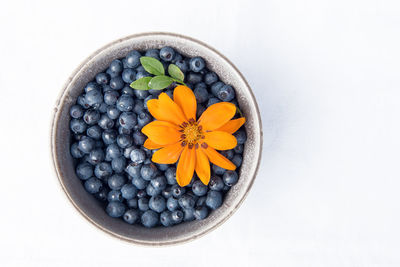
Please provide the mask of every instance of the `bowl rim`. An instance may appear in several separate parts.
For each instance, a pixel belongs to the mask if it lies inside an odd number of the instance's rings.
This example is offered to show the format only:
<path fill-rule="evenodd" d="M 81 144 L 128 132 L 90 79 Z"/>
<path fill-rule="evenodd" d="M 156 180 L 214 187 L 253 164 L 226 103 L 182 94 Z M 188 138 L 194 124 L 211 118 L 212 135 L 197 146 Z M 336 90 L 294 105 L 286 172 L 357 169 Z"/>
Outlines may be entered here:
<path fill-rule="evenodd" d="M 263 142 L 263 131 L 260 111 L 253 92 L 246 79 L 236 66 L 226 57 L 213 47 L 195 38 L 180 34 L 169 32 L 156 31 L 152 32 L 145 32 L 133 34 L 115 40 L 103 46 L 92 53 L 81 62 L 68 77 L 57 97 L 53 112 L 50 129 L 50 149 L 54 170 L 62 190 L 65 194 L 69 201 L 83 217 L 102 232 L 121 240 L 132 244 L 146 246 L 156 247 L 183 244 L 197 239 L 211 232 L 220 226 L 233 215 L 242 204 L 252 187 L 259 170 L 262 158 Z M 236 71 L 240 78 L 244 83 L 252 100 L 255 104 L 256 116 L 256 120 L 260 127 L 259 136 L 260 145 L 259 152 L 257 156 L 258 160 L 255 168 L 253 177 L 236 205 L 231 207 L 230 212 L 224 217 L 216 223 L 205 229 L 201 233 L 177 240 L 164 242 L 141 241 L 132 239 L 116 233 L 104 227 L 96 222 L 82 210 L 70 195 L 66 187 L 62 178 L 57 160 L 56 149 L 56 133 L 57 123 L 61 113 L 59 108 L 62 104 L 63 99 L 68 90 L 71 83 L 83 67 L 92 59 L 105 50 L 117 44 L 134 38 L 150 36 L 157 36 L 155 35 L 167 36 L 175 38 L 179 38 L 188 40 L 206 48 L 215 53 L 224 60 Z"/>

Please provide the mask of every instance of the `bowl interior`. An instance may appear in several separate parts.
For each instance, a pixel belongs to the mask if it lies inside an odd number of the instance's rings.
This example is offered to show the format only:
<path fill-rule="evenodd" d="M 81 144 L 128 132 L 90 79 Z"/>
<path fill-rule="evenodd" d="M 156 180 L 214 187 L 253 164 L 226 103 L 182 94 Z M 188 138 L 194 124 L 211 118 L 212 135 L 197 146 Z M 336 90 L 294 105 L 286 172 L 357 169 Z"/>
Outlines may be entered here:
<path fill-rule="evenodd" d="M 68 80 L 56 105 L 52 129 L 52 154 L 56 172 L 65 192 L 73 204 L 84 217 L 101 229 L 113 235 L 125 240 L 140 244 L 151 245 L 159 245 L 174 244 L 194 239 L 210 231 L 225 221 L 238 207 L 245 197 L 251 186 L 255 177 L 261 157 L 262 141 L 261 123 L 257 104 L 249 86 L 241 74 L 226 58 L 210 47 L 194 39 L 175 34 L 163 33 L 149 33 L 130 36 L 116 41 L 100 49 L 82 63 Z M 69 152 L 70 142 L 69 119 L 69 110 L 83 90 L 84 86 L 95 77 L 97 73 L 106 69 L 112 60 L 126 56 L 128 52 L 134 49 L 141 51 L 153 48 L 160 48 L 167 45 L 171 46 L 183 54 L 189 56 L 201 56 L 206 60 L 208 68 L 216 72 L 222 81 L 231 85 L 235 88 L 239 104 L 243 113 L 247 120 L 245 126 L 248 137 L 243 154 L 243 163 L 239 175 L 239 181 L 227 194 L 222 207 L 211 213 L 205 220 L 188 222 L 171 227 L 160 227 L 149 229 L 139 226 L 127 224 L 121 220 L 112 218 L 107 215 L 99 202 L 93 196 L 86 192 L 80 181 L 76 176 L 73 164 L 73 160 Z"/>

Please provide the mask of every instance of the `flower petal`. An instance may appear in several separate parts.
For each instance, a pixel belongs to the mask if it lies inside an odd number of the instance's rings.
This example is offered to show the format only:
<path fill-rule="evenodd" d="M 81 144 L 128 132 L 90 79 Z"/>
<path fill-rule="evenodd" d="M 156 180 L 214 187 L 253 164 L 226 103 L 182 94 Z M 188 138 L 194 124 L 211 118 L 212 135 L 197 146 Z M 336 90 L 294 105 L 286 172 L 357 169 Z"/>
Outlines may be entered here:
<path fill-rule="evenodd" d="M 179 141 L 181 138 L 181 133 L 178 131 L 179 127 L 169 122 L 161 121 L 154 121 L 149 123 L 142 128 L 142 133 L 146 135 L 152 142 L 158 144 L 162 146 L 175 143 Z"/>
<path fill-rule="evenodd" d="M 151 150 L 156 149 L 162 148 L 164 146 L 155 143 L 148 138 L 143 145 L 146 148 Z"/>
<path fill-rule="evenodd" d="M 199 119 L 199 125 L 201 125 L 205 131 L 209 130 L 213 130 L 217 129 L 225 124 L 235 115 L 236 111 L 236 107 L 234 104 L 227 102 L 221 102 L 212 105 L 205 110 Z"/>
<path fill-rule="evenodd" d="M 195 170 L 199 179 L 204 183 L 202 184 L 208 185 L 208 184 L 210 180 L 210 166 L 208 158 L 206 154 L 199 148 L 194 150 L 196 151 L 196 161 Z"/>
<path fill-rule="evenodd" d="M 165 93 L 161 93 L 158 99 L 152 99 L 147 102 L 147 107 L 152 116 L 158 120 L 170 122 L 179 125 L 183 123 L 186 119 L 182 111 L 178 105 Z"/>
<path fill-rule="evenodd" d="M 179 186 L 183 187 L 189 184 L 193 176 L 195 166 L 196 158 L 195 150 L 194 148 L 190 149 L 186 145 L 182 153 L 177 166 L 176 176 L 177 182 Z"/>
<path fill-rule="evenodd" d="M 152 161 L 156 163 L 163 164 L 171 164 L 176 163 L 176 162 L 181 154 L 181 153 L 184 148 L 181 144 L 181 142 L 177 142 L 177 143 L 166 146 L 155 152 L 152 157 Z"/>
<path fill-rule="evenodd" d="M 229 170 L 235 170 L 236 168 L 236 166 L 230 161 L 211 147 L 209 146 L 206 148 L 201 148 L 207 155 L 210 161 L 211 162 L 216 165 L 222 168 Z"/>
<path fill-rule="evenodd" d="M 228 122 L 221 127 L 216 130 L 218 131 L 222 131 L 227 132 L 231 134 L 235 133 L 245 122 L 247 120 L 243 117 L 236 119 L 228 121 Z"/>
<path fill-rule="evenodd" d="M 174 89 L 174 91 L 173 95 L 174 101 L 181 109 L 186 117 L 187 121 L 188 120 L 192 118 L 196 121 L 196 114 L 197 104 L 195 96 L 192 90 L 186 86 L 180 85 Z"/>
<path fill-rule="evenodd" d="M 201 141 L 204 142 L 208 145 L 218 150 L 226 150 L 234 148 L 237 144 L 237 140 L 236 139 L 233 135 L 226 132 L 220 131 L 210 131 L 212 132 L 208 132 L 204 133 L 205 139 Z"/>

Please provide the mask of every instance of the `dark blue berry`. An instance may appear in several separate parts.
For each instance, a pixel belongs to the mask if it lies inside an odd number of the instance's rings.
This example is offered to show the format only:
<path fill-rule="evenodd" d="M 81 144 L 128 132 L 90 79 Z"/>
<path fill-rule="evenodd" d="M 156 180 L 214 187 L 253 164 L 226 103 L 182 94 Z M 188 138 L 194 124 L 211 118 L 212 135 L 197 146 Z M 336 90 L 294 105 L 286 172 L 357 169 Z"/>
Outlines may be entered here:
<path fill-rule="evenodd" d="M 106 113 L 107 111 L 108 104 L 107 106 L 107 104 L 103 102 L 104 103 L 101 103 L 99 107 L 95 108 L 101 113 Z"/>
<path fill-rule="evenodd" d="M 137 209 L 138 207 L 138 200 L 137 198 L 133 198 L 126 201 L 128 207 L 130 208 Z"/>
<path fill-rule="evenodd" d="M 153 187 L 157 190 L 159 190 L 161 191 L 165 189 L 167 185 L 167 182 L 165 177 L 163 176 L 159 176 L 151 180 L 151 183 Z"/>
<path fill-rule="evenodd" d="M 188 209 L 183 209 L 184 217 L 183 219 L 185 222 L 192 221 L 195 219 L 194 214 L 194 210 L 195 212 L 194 208 L 190 208 Z"/>
<path fill-rule="evenodd" d="M 95 77 L 97 83 L 101 85 L 107 85 L 109 83 L 110 79 L 110 75 L 106 73 L 100 73 L 96 75 L 96 79 Z"/>
<path fill-rule="evenodd" d="M 89 155 L 89 162 L 94 165 L 95 165 L 103 161 L 105 157 L 104 151 L 100 148 L 96 148 L 91 151 Z"/>
<path fill-rule="evenodd" d="M 109 190 L 107 188 L 103 187 L 99 192 L 95 194 L 95 197 L 101 201 L 106 201 L 107 199 L 108 194 Z"/>
<path fill-rule="evenodd" d="M 149 208 L 149 200 L 147 198 L 143 197 L 141 198 L 139 198 L 138 202 L 138 206 L 139 210 L 144 211 L 148 210 Z"/>
<path fill-rule="evenodd" d="M 91 178 L 85 181 L 84 186 L 87 192 L 91 193 L 92 194 L 98 193 L 101 190 L 102 186 L 102 182 L 98 179 L 94 177 Z"/>
<path fill-rule="evenodd" d="M 226 84 L 221 81 L 219 81 L 211 85 L 211 91 L 214 96 L 217 97 L 218 95 L 219 90 Z"/>
<path fill-rule="evenodd" d="M 106 155 L 110 157 L 112 159 L 114 159 L 122 156 L 122 152 L 120 147 L 117 144 L 113 143 L 109 145 L 108 145 L 106 149 Z"/>
<path fill-rule="evenodd" d="M 123 112 L 131 111 L 133 109 L 134 105 L 134 100 L 131 96 L 127 94 L 122 94 L 118 100 L 116 105 L 119 110 Z"/>
<path fill-rule="evenodd" d="M 123 216 L 123 220 L 129 224 L 134 224 L 137 220 L 138 222 L 139 216 L 140 216 L 138 211 L 133 209 L 130 209 L 125 212 Z"/>
<path fill-rule="evenodd" d="M 211 85 L 216 82 L 217 82 L 219 78 L 218 77 L 216 73 L 214 72 L 209 72 L 204 76 L 204 80 L 207 85 Z"/>
<path fill-rule="evenodd" d="M 145 98 L 144 103 L 144 107 L 147 111 L 147 101 L 152 100 L 150 99 L 154 99 L 154 96 L 150 95 L 149 96 Z"/>
<path fill-rule="evenodd" d="M 122 197 L 128 200 L 134 198 L 136 195 L 138 190 L 137 189 L 133 184 L 125 184 L 121 189 Z"/>
<path fill-rule="evenodd" d="M 83 121 L 84 120 L 86 124 L 91 125 L 95 124 L 99 121 L 100 117 L 101 116 L 99 111 L 92 109 L 87 109 L 83 117 Z"/>
<path fill-rule="evenodd" d="M 111 78 L 110 83 L 109 87 L 110 86 L 113 90 L 118 90 L 122 89 L 125 85 L 125 84 L 123 80 L 120 76 L 116 76 L 118 77 Z"/>
<path fill-rule="evenodd" d="M 210 178 L 209 185 L 210 189 L 216 191 L 221 191 L 224 187 L 224 183 L 222 179 L 218 176 L 213 176 Z"/>
<path fill-rule="evenodd" d="M 241 145 L 237 145 L 234 149 L 235 153 L 238 153 L 239 154 L 243 153 L 244 148 L 243 144 Z"/>
<path fill-rule="evenodd" d="M 125 212 L 126 208 L 124 204 L 118 201 L 112 201 L 111 203 L 110 201 L 106 208 L 106 211 L 109 216 L 116 218 L 121 217 Z"/>
<path fill-rule="evenodd" d="M 76 173 L 79 178 L 83 180 L 86 180 L 93 176 L 93 168 L 90 164 L 86 163 L 80 163 L 82 164 L 78 164 L 76 168 Z"/>
<path fill-rule="evenodd" d="M 203 206 L 198 206 L 200 207 L 196 207 L 194 212 L 194 216 L 197 220 L 201 220 L 205 219 L 208 215 L 208 211 L 207 207 Z"/>
<path fill-rule="evenodd" d="M 93 82 L 89 82 L 85 87 L 84 90 L 86 93 L 90 91 L 95 89 L 100 90 L 101 90 L 101 85 L 100 87 L 97 83 Z"/>
<path fill-rule="evenodd" d="M 223 180 L 226 185 L 231 186 L 235 185 L 237 183 L 238 179 L 238 175 L 236 171 L 228 170 L 228 172 L 227 170 L 223 176 Z"/>
<path fill-rule="evenodd" d="M 149 77 L 150 75 L 149 73 L 144 70 L 139 70 L 141 71 L 137 71 L 136 78 L 135 76 L 136 80 L 138 80 L 145 77 Z"/>
<path fill-rule="evenodd" d="M 73 118 L 78 119 L 82 117 L 84 113 L 84 110 L 82 106 L 80 105 L 73 105 L 72 107 L 71 105 L 70 112 L 70 116 Z"/>
<path fill-rule="evenodd" d="M 160 59 L 168 62 L 173 60 L 175 56 L 175 52 L 173 48 L 166 46 L 167 47 L 163 47 L 160 51 Z"/>
<path fill-rule="evenodd" d="M 198 103 L 197 106 L 197 108 L 196 115 L 198 119 L 206 109 L 206 107 L 205 107 L 201 104 Z"/>
<path fill-rule="evenodd" d="M 198 73 L 191 72 L 186 76 L 186 80 L 188 83 L 195 84 L 200 83 L 202 80 L 202 75 Z"/>
<path fill-rule="evenodd" d="M 160 51 L 157 49 L 150 49 L 146 51 L 145 56 L 148 57 L 152 57 L 158 60 L 161 58 L 159 57 Z"/>
<path fill-rule="evenodd" d="M 173 196 L 177 198 L 181 197 L 186 191 L 187 190 L 183 187 L 178 186 L 180 185 L 174 184 L 176 185 L 173 185 L 171 189 L 172 191 Z"/>
<path fill-rule="evenodd" d="M 141 190 L 145 189 L 148 185 L 149 182 L 145 180 L 139 176 L 132 176 L 132 184 L 136 186 L 139 190 Z"/>
<path fill-rule="evenodd" d="M 172 196 L 172 192 L 171 187 L 167 186 L 169 187 L 166 187 L 163 191 L 162 189 L 161 195 L 165 198 L 167 199 Z"/>
<path fill-rule="evenodd" d="M 70 122 L 70 129 L 75 133 L 82 133 L 86 131 L 87 127 L 86 123 L 83 120 L 79 119 L 72 119 Z"/>
<path fill-rule="evenodd" d="M 174 63 L 181 71 L 185 73 L 186 72 L 189 70 L 189 65 L 187 61 L 181 59 L 174 62 L 176 63 Z"/>
<path fill-rule="evenodd" d="M 238 154 L 235 154 L 231 161 L 232 161 L 232 162 L 236 167 L 240 167 L 242 163 L 242 156 Z"/>
<path fill-rule="evenodd" d="M 207 197 L 205 196 L 201 196 L 203 197 L 199 197 L 196 202 L 196 207 L 200 206 L 204 206 L 206 203 L 206 199 Z"/>
<path fill-rule="evenodd" d="M 149 94 L 150 93 L 146 90 L 134 90 L 134 95 L 139 99 L 145 99 Z"/>
<path fill-rule="evenodd" d="M 192 186 L 192 190 L 195 195 L 198 196 L 203 196 L 207 193 L 208 189 L 206 185 L 203 184 L 200 180 L 196 180 L 193 184 Z"/>
<path fill-rule="evenodd" d="M 115 173 L 122 173 L 124 170 L 126 165 L 126 161 L 125 157 L 122 156 L 117 158 L 112 159 L 111 163 L 112 169 L 113 169 Z"/>
<path fill-rule="evenodd" d="M 151 210 L 147 210 L 149 211 L 144 212 L 141 217 L 141 221 L 144 227 L 151 228 L 157 225 L 159 221 L 158 214 L 155 212 Z"/>
<path fill-rule="evenodd" d="M 121 126 L 122 127 L 128 129 L 133 129 L 136 124 L 137 124 L 137 117 L 135 113 L 131 112 L 122 112 L 120 116 L 118 121 Z"/>
<path fill-rule="evenodd" d="M 167 164 L 159 164 L 157 163 L 156 165 L 159 170 L 162 171 L 166 171 L 169 167 L 169 165 Z"/>
<path fill-rule="evenodd" d="M 134 51 L 129 52 L 125 59 L 126 59 L 126 66 L 130 68 L 136 68 L 140 63 L 140 59 L 141 55 L 138 51 L 132 50 Z"/>
<path fill-rule="evenodd" d="M 200 83 L 195 86 L 194 93 L 198 104 L 199 103 L 203 103 L 209 99 L 209 95 L 205 85 L 204 83 Z"/>
<path fill-rule="evenodd" d="M 117 201 L 122 202 L 123 200 L 122 194 L 120 190 L 113 190 L 109 191 L 109 192 L 107 196 L 107 200 L 110 202 L 113 201 Z"/>
<path fill-rule="evenodd" d="M 97 104 L 101 104 L 103 101 L 103 96 L 100 90 L 98 89 L 94 89 L 86 93 L 85 97 L 85 101 L 88 105 L 93 106 Z"/>
<path fill-rule="evenodd" d="M 135 131 L 133 134 L 133 140 L 134 144 L 140 146 L 138 145 L 143 145 L 147 138 L 141 131 Z"/>
<path fill-rule="evenodd" d="M 95 147 L 95 142 L 92 138 L 84 136 L 79 142 L 78 144 L 78 148 L 84 153 L 90 153 Z"/>
<path fill-rule="evenodd" d="M 180 210 L 176 210 L 171 213 L 171 217 L 174 224 L 178 224 L 178 223 L 182 222 L 184 215 L 182 211 Z"/>
<path fill-rule="evenodd" d="M 216 191 L 212 190 L 208 192 L 206 201 L 206 205 L 210 208 L 214 210 L 218 208 L 222 205 L 222 194 L 218 191 Z"/>
<path fill-rule="evenodd" d="M 117 137 L 118 135 L 116 131 L 111 129 L 107 129 L 109 130 L 105 130 L 102 134 L 102 139 L 105 144 L 108 145 L 113 143 L 116 142 Z"/>
<path fill-rule="evenodd" d="M 85 95 L 81 95 L 79 96 L 78 96 L 77 100 L 77 104 L 81 106 L 85 109 L 87 109 L 91 106 L 87 103 L 86 104 Z"/>
<path fill-rule="evenodd" d="M 152 196 L 149 201 L 149 208 L 159 213 L 160 213 L 166 209 L 166 204 L 165 200 L 162 196 L 158 195 L 154 196 Z"/>
<path fill-rule="evenodd" d="M 207 107 L 211 106 L 211 105 L 221 102 L 218 98 L 210 98 L 207 103 Z"/>
<path fill-rule="evenodd" d="M 115 60 L 113 60 L 110 65 L 109 69 L 112 73 L 117 74 L 121 73 L 123 69 L 123 65 L 122 61 L 121 61 L 117 59 Z"/>
<path fill-rule="evenodd" d="M 174 63 L 183 59 L 182 55 L 177 52 L 176 51 L 175 56 L 172 61 L 172 63 Z"/>
<path fill-rule="evenodd" d="M 238 131 L 234 133 L 235 138 L 236 136 L 237 142 L 240 145 L 244 144 L 247 138 L 246 132 L 243 130 L 238 130 Z"/>
<path fill-rule="evenodd" d="M 169 167 L 165 172 L 165 176 L 167 180 L 167 182 L 169 185 L 173 185 L 177 183 L 176 180 L 176 168 L 174 167 Z"/>
<path fill-rule="evenodd" d="M 231 85 L 224 85 L 219 89 L 217 93 L 217 97 L 222 101 L 223 101 L 227 102 L 232 100 L 235 96 L 235 92 Z"/>
<path fill-rule="evenodd" d="M 120 190 L 124 184 L 125 184 L 126 180 L 124 176 L 119 174 L 115 174 L 110 177 L 109 176 L 108 183 L 109 187 L 114 190 Z"/>
<path fill-rule="evenodd" d="M 108 91 L 104 93 L 104 103 L 106 103 L 108 105 L 115 105 L 119 97 L 119 93 L 116 91 Z"/>
<path fill-rule="evenodd" d="M 114 91 L 114 89 L 113 89 L 108 85 L 104 85 L 103 88 L 103 93 L 109 92 L 110 91 Z"/>
<path fill-rule="evenodd" d="M 132 69 L 128 68 L 126 69 L 122 72 L 122 78 L 124 82 L 129 84 L 133 82 L 136 78 L 136 71 Z"/>
<path fill-rule="evenodd" d="M 185 194 L 179 198 L 178 202 L 181 208 L 185 209 L 189 208 L 193 208 L 195 206 L 195 202 L 194 198 L 190 195 L 189 194 Z"/>
<path fill-rule="evenodd" d="M 107 108 L 107 115 L 110 119 L 114 120 L 118 118 L 119 117 L 121 112 L 114 106 L 110 106 L 108 107 Z"/>
<path fill-rule="evenodd" d="M 111 118 L 106 115 L 108 114 L 102 114 L 98 122 L 98 124 L 102 129 L 106 130 L 110 129 L 114 126 L 114 122 Z"/>
<path fill-rule="evenodd" d="M 162 190 L 158 189 L 156 189 L 152 186 L 153 185 L 149 183 L 146 188 L 146 191 L 147 195 L 151 196 L 155 196 L 160 194 Z"/>
<path fill-rule="evenodd" d="M 171 212 L 167 211 L 163 211 L 160 215 L 160 221 L 163 226 L 167 227 L 173 225 L 172 216 L 171 217 Z"/>
<path fill-rule="evenodd" d="M 199 72 L 204 69 L 205 65 L 203 58 L 199 57 L 192 57 L 189 62 L 190 70 L 194 72 Z"/>
<path fill-rule="evenodd" d="M 128 86 L 126 86 L 121 90 L 121 94 L 124 94 L 132 96 L 134 95 L 134 91 L 138 91 L 139 90 L 135 90 Z"/>
<path fill-rule="evenodd" d="M 130 154 L 130 158 L 132 162 L 136 165 L 144 162 L 146 156 L 144 151 L 140 149 L 133 149 Z"/>
<path fill-rule="evenodd" d="M 149 181 L 154 178 L 157 173 L 157 169 L 155 165 L 153 164 L 144 164 L 141 169 L 141 177 L 146 180 Z"/>
<path fill-rule="evenodd" d="M 128 147 L 123 150 L 123 156 L 126 158 L 130 158 L 130 154 L 132 150 L 136 149 L 136 147 L 132 145 L 133 146 Z"/>
<path fill-rule="evenodd" d="M 122 148 L 126 148 L 132 145 L 133 143 L 133 139 L 130 135 L 124 134 L 119 134 L 117 138 L 117 144 Z"/>
<path fill-rule="evenodd" d="M 86 132 L 88 136 L 96 140 L 97 140 L 101 139 L 102 135 L 102 130 L 98 125 L 94 125 L 94 126 L 89 127 Z"/>
<path fill-rule="evenodd" d="M 225 172 L 227 170 L 216 165 L 212 165 L 212 168 L 215 174 L 219 175 L 223 175 Z"/>
<path fill-rule="evenodd" d="M 120 134 L 131 135 L 133 131 L 133 129 L 128 129 L 121 126 L 119 126 L 118 129 L 118 133 Z"/>
<path fill-rule="evenodd" d="M 96 177 L 103 180 L 109 177 L 112 173 L 112 168 L 110 164 L 106 162 L 104 162 L 97 164 L 95 167 L 94 173 Z"/>
<path fill-rule="evenodd" d="M 126 171 L 130 176 L 134 178 L 139 177 L 140 177 L 140 174 L 141 164 L 138 165 L 134 163 L 131 163 L 127 166 Z M 145 188 L 143 187 L 144 188 L 139 188 L 141 189 Z"/>
<path fill-rule="evenodd" d="M 234 155 L 234 151 L 232 150 L 223 150 L 225 151 L 221 151 L 221 154 L 228 159 L 232 159 Z"/>
<path fill-rule="evenodd" d="M 166 206 L 168 210 L 172 211 L 176 210 L 179 206 L 178 201 L 179 200 L 172 196 L 167 199 L 167 201 Z"/>
<path fill-rule="evenodd" d="M 71 145 L 70 152 L 72 157 L 76 159 L 81 158 L 85 155 L 84 154 L 83 152 L 79 150 L 78 145 L 78 143 L 74 143 Z"/>

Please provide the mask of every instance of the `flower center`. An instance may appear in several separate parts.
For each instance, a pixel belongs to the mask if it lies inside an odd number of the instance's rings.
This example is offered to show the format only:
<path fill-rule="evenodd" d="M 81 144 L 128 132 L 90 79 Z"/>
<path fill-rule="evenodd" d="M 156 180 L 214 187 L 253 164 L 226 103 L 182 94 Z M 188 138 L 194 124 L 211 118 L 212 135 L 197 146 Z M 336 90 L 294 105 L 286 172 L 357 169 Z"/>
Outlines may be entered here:
<path fill-rule="evenodd" d="M 190 149 L 191 148 L 201 139 L 205 139 L 202 131 L 202 127 L 198 125 L 196 121 L 193 120 L 195 119 L 191 119 L 187 122 L 185 122 L 180 125 L 181 129 L 180 132 L 182 133 L 181 138 L 182 146 L 185 146 L 187 143 Z"/>

